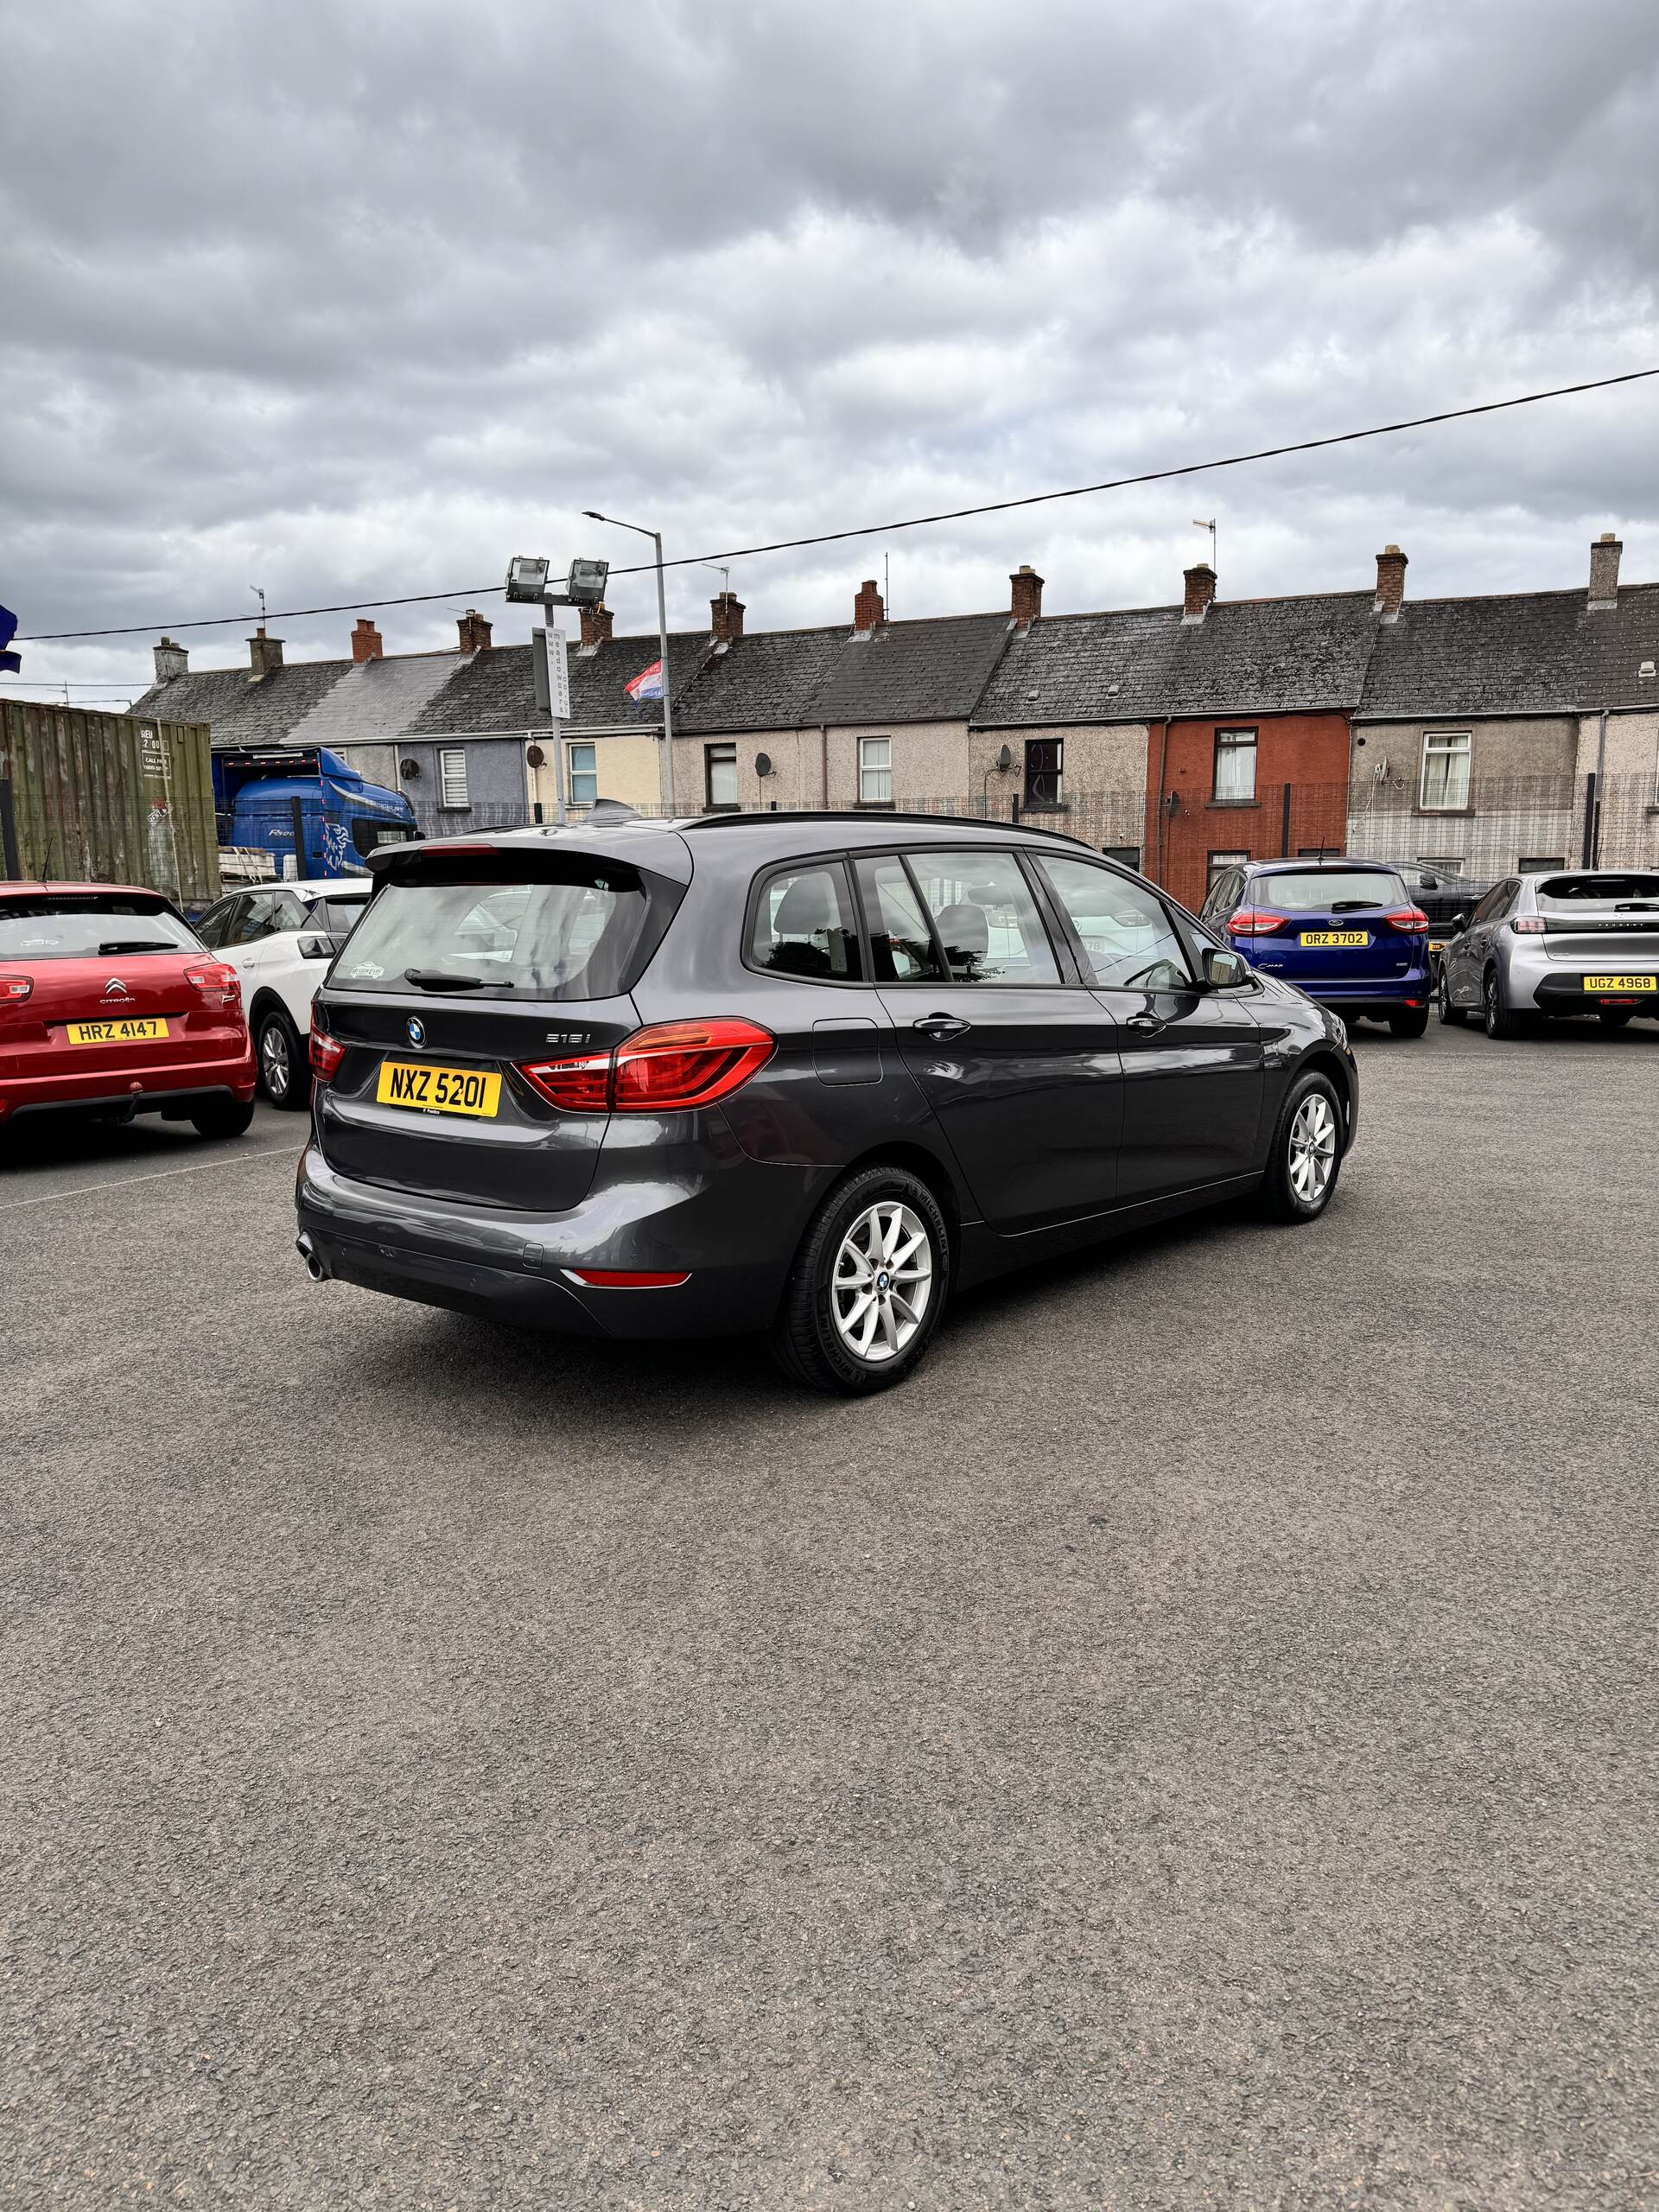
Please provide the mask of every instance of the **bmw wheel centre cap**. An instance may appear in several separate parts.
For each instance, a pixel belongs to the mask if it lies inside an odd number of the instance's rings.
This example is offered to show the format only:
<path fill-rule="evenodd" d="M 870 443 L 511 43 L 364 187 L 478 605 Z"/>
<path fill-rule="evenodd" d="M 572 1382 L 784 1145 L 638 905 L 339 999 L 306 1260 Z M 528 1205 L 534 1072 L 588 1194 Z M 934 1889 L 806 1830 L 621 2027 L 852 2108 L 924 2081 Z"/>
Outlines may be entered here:
<path fill-rule="evenodd" d="M 406 1023 L 406 1033 L 410 1046 L 417 1047 L 423 1044 L 425 1033 L 423 1023 L 418 1017 L 410 1016 Z"/>

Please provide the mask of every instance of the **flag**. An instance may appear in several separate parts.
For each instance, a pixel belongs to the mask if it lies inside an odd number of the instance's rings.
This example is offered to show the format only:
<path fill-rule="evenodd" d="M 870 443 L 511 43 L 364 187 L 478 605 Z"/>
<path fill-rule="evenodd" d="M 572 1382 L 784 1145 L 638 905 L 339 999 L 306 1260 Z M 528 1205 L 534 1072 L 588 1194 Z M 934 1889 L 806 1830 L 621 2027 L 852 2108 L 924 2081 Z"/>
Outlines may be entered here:
<path fill-rule="evenodd" d="M 0 649 L 8 646 L 16 630 L 18 618 L 9 609 L 0 606 Z M 21 664 L 19 654 L 15 652 L 0 651 L 0 669 L 10 672 L 19 671 Z"/>
<path fill-rule="evenodd" d="M 663 661 L 659 658 L 624 686 L 627 696 L 634 701 L 659 700 L 664 696 Z"/>

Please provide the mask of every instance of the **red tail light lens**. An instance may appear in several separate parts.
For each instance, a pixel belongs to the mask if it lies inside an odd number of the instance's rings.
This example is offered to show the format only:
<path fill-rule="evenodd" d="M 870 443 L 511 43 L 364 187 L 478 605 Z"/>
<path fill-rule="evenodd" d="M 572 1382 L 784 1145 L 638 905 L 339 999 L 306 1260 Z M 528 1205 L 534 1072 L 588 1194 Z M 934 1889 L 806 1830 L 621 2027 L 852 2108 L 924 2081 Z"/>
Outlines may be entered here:
<path fill-rule="evenodd" d="M 28 977 L 0 976 L 0 1003 L 17 1003 L 28 999 L 33 991 L 33 980 Z"/>
<path fill-rule="evenodd" d="M 720 1017 L 655 1025 L 637 1032 L 616 1049 L 613 1095 L 613 1109 L 621 1113 L 676 1110 L 709 1104 L 730 1095 L 747 1081 L 774 1054 L 777 1041 L 768 1031 L 742 1018 Z"/>
<path fill-rule="evenodd" d="M 1382 917 L 1383 920 L 1397 932 L 1410 934 L 1426 934 L 1428 927 L 1427 918 L 1422 911 L 1414 906 L 1390 911 Z"/>
<path fill-rule="evenodd" d="M 705 1105 L 729 1096 L 766 1064 L 776 1050 L 776 1039 L 761 1027 L 737 1017 L 718 1017 L 655 1025 L 636 1032 L 610 1052 L 519 1065 L 519 1071 L 543 1097 L 563 1112 L 576 1114 L 669 1111 Z"/>
<path fill-rule="evenodd" d="M 240 982 L 237 971 L 226 963 L 213 962 L 196 964 L 186 969 L 186 980 L 200 995 L 207 1007 L 216 1009 L 235 1008 L 240 1002 Z"/>
<path fill-rule="evenodd" d="M 600 1054 L 520 1065 L 519 1071 L 544 1099 L 563 1112 L 602 1115 L 608 1113 L 613 1056 L 608 1052 Z"/>
<path fill-rule="evenodd" d="M 1541 935 L 1548 933 L 1548 924 L 1543 918 L 1537 916 L 1522 916 L 1513 920 L 1510 925 L 1516 933 L 1533 935 Z"/>
<path fill-rule="evenodd" d="M 337 1071 L 344 1057 L 346 1047 L 344 1043 L 314 1025 L 310 1033 L 308 1052 L 310 1067 L 315 1078 L 320 1082 L 329 1080 Z"/>
<path fill-rule="evenodd" d="M 1227 931 L 1234 936 L 1257 937 L 1275 933 L 1287 926 L 1287 918 L 1278 914 L 1247 908 L 1234 914 L 1226 924 Z"/>

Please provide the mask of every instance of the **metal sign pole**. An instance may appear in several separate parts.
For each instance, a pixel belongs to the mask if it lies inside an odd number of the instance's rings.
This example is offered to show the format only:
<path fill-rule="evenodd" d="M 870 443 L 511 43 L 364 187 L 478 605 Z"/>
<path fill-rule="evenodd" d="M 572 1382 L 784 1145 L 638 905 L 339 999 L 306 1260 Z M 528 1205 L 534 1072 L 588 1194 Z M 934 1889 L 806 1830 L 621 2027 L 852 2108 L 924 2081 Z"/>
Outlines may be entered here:
<path fill-rule="evenodd" d="M 570 711 L 567 639 L 554 626 L 553 611 L 555 602 L 550 599 L 544 603 L 545 626 L 542 639 L 548 710 L 551 720 L 550 739 L 553 752 L 555 775 L 555 817 L 557 826 L 568 825 L 566 766 L 562 730 Z"/>

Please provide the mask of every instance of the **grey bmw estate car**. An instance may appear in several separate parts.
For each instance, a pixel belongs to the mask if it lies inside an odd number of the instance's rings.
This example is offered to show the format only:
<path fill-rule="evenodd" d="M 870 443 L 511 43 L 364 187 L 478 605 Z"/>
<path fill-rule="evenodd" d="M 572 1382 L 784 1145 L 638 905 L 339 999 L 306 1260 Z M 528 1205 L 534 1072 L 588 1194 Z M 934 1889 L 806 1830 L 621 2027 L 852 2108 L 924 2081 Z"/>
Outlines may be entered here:
<path fill-rule="evenodd" d="M 297 1180 L 298 1245 L 312 1273 L 435 1304 L 596 1337 L 645 1339 L 764 1332 L 784 1367 L 813 1387 L 852 1396 L 889 1386 L 916 1367 L 955 1289 L 1184 1210 L 1255 1192 L 1281 1222 L 1311 1222 L 1325 1209 L 1357 1127 L 1357 1073 L 1341 1020 L 1249 966 L 1144 880 L 1064 836 L 978 822 L 887 814 L 728 815 L 657 823 L 608 809 L 589 825 L 378 849 L 373 896 L 319 992 L 313 1014 L 314 1123 Z"/>

